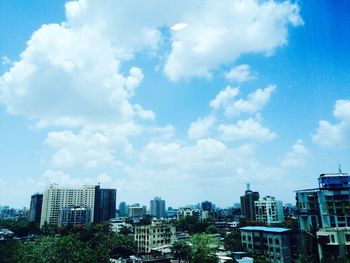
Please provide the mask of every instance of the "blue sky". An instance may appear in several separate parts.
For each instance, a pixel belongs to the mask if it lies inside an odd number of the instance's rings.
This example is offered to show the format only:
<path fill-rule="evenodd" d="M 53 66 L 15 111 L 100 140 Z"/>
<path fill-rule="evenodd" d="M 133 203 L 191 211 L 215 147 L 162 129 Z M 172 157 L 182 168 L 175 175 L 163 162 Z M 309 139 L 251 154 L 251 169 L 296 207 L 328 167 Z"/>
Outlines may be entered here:
<path fill-rule="evenodd" d="M 105 0 L 101 1 L 34 1 L 1 1 L 0 34 L 0 147 L 0 182 L 2 186 L 0 203 L 17 207 L 28 206 L 30 194 L 44 190 L 47 185 L 54 182 L 67 186 L 101 183 L 102 187 L 115 187 L 118 191 L 118 201 L 148 203 L 155 195 L 167 199 L 167 205 L 178 206 L 195 203 L 208 199 L 223 207 L 238 202 L 247 182 L 262 195 L 272 195 L 285 202 L 294 202 L 294 190 L 315 187 L 319 173 L 337 171 L 339 162 L 346 172 L 349 168 L 350 124 L 349 76 L 350 54 L 348 48 L 350 32 L 348 12 L 350 5 L 347 1 L 237 1 L 178 1 L 169 5 L 162 1 L 138 2 Z M 184 22 L 183 29 L 175 30 L 170 27 Z"/>

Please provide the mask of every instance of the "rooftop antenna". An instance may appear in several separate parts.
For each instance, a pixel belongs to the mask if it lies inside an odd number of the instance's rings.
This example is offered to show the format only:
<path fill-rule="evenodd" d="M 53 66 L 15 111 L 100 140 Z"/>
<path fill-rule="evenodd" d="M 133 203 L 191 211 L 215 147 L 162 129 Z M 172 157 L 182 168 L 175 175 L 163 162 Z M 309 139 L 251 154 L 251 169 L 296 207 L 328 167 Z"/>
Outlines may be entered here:
<path fill-rule="evenodd" d="M 341 166 L 342 165 L 338 164 L 338 170 L 339 174 L 342 174 Z"/>
<path fill-rule="evenodd" d="M 247 191 L 250 191 L 250 183 L 248 183 L 246 184 L 247 188 Z"/>

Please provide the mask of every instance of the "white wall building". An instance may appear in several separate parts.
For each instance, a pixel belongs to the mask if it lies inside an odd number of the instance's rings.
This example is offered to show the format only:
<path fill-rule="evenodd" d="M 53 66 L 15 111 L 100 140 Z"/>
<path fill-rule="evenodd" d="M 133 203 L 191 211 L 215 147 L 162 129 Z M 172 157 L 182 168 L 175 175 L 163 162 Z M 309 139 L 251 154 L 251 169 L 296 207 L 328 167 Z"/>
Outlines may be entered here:
<path fill-rule="evenodd" d="M 268 225 L 284 222 L 283 203 L 284 202 L 276 200 L 275 197 L 270 196 L 266 196 L 266 197 L 261 198 L 257 201 L 254 202 L 255 206 L 255 211 L 256 221 L 264 223 Z"/>
<path fill-rule="evenodd" d="M 157 222 L 153 221 L 151 225 L 137 226 L 134 227 L 134 239 L 137 246 L 137 252 L 141 252 L 148 253 L 150 252 L 152 248 L 160 247 L 161 246 L 173 244 L 176 239 L 176 231 L 175 227 L 169 224 L 166 224 L 162 222 Z"/>
<path fill-rule="evenodd" d="M 59 221 L 60 210 L 64 208 L 78 206 L 85 206 L 91 209 L 90 217 L 91 215 L 91 222 L 95 221 L 94 220 L 95 193 L 96 186 L 92 185 L 83 186 L 82 188 L 70 189 L 72 188 L 59 188 L 57 184 L 52 184 L 45 191 L 43 195 L 42 211 L 41 216 L 40 226 L 44 226 L 44 223 L 58 225 Z"/>

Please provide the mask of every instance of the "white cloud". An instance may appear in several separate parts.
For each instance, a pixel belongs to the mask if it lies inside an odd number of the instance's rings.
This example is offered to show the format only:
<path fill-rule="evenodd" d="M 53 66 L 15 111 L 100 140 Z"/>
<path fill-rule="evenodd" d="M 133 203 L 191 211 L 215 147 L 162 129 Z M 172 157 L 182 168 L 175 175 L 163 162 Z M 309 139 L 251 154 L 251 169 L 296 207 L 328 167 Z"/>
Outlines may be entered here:
<path fill-rule="evenodd" d="M 292 149 L 285 155 L 280 164 L 281 166 L 286 168 L 303 167 L 305 164 L 307 158 L 310 154 L 306 147 L 304 145 L 302 140 L 298 140 L 292 147 Z"/>
<path fill-rule="evenodd" d="M 232 101 L 239 93 L 239 88 L 234 88 L 230 86 L 227 86 L 226 88 L 221 91 L 216 95 L 215 99 L 210 102 L 210 107 L 214 109 L 217 109 L 221 107 L 225 108 L 229 106 L 229 105 Z"/>
<path fill-rule="evenodd" d="M 244 139 L 262 141 L 267 141 L 275 139 L 278 135 L 276 133 L 272 132 L 267 128 L 262 126 L 261 123 L 251 118 L 245 120 L 240 120 L 235 124 L 223 124 L 219 125 L 218 129 L 221 134 L 222 138 L 226 140 L 240 140 Z"/>
<path fill-rule="evenodd" d="M 346 147 L 350 145 L 350 100 L 337 100 L 333 112 L 333 116 L 340 121 L 335 124 L 333 124 L 325 120 L 321 120 L 318 127 L 312 137 L 313 142 L 319 145 L 325 146 L 336 147 Z"/>
<path fill-rule="evenodd" d="M 182 30 L 173 32 L 172 50 L 167 59 L 164 69 L 168 77 L 172 80 L 177 80 L 183 78 L 189 78 L 194 76 L 207 77 L 211 75 L 211 70 L 223 64 L 233 62 L 243 54 L 252 53 L 260 53 L 269 54 L 273 53 L 275 49 L 287 43 L 287 27 L 290 25 L 297 26 L 303 23 L 299 15 L 299 11 L 298 6 L 287 1 L 282 2 L 272 1 L 244 0 L 246 1 L 234 0 L 225 0 L 221 1 L 205 1 L 200 5 L 186 14 L 186 20 L 190 26 Z"/>
<path fill-rule="evenodd" d="M 274 85 L 270 85 L 264 89 L 258 89 L 255 91 L 249 94 L 246 100 L 242 99 L 241 99 L 234 101 L 226 106 L 225 111 L 226 116 L 230 117 L 231 116 L 239 115 L 241 113 L 246 113 L 253 114 L 260 111 L 269 101 L 271 96 L 273 92 L 275 92 L 276 88 Z"/>
<path fill-rule="evenodd" d="M 199 139 L 204 138 L 208 136 L 210 130 L 214 124 L 215 122 L 215 117 L 213 116 L 207 116 L 203 118 L 200 118 L 190 124 L 190 127 L 188 131 L 188 137 L 191 139 Z"/>
<path fill-rule="evenodd" d="M 225 78 L 229 81 L 232 82 L 236 82 L 241 83 L 246 81 L 251 80 L 256 78 L 256 76 L 252 75 L 250 71 L 250 66 L 246 64 L 242 64 L 233 68 L 229 71 L 224 74 Z"/>

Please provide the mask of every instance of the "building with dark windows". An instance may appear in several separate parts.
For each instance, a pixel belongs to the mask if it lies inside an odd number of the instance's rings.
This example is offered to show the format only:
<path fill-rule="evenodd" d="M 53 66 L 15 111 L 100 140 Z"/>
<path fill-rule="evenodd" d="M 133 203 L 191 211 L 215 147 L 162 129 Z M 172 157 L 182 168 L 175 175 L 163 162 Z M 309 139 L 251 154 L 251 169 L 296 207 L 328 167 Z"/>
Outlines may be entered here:
<path fill-rule="evenodd" d="M 213 205 L 212 203 L 208 201 L 205 201 L 201 203 L 201 208 L 204 212 L 205 211 L 211 212 L 213 209 Z"/>
<path fill-rule="evenodd" d="M 346 258 L 350 258 L 350 175 L 339 170 L 339 173 L 321 174 L 318 179 L 318 188 L 296 191 L 297 210 L 300 229 L 307 234 L 313 234 L 309 231 L 317 230 L 316 235 L 318 247 L 319 259 L 321 260 L 325 258 L 335 260 L 339 257 Z"/>
<path fill-rule="evenodd" d="M 72 225 L 73 226 L 82 225 L 87 226 L 91 224 L 91 208 L 84 206 L 76 206 L 72 207 L 66 207 L 61 209 L 59 215 L 59 219 L 58 224 L 62 226 Z"/>
<path fill-rule="evenodd" d="M 165 206 L 166 208 L 165 200 L 163 200 L 159 197 L 155 197 L 154 199 L 150 201 L 150 208 L 151 216 L 159 219 L 160 218 L 165 218 L 166 216 L 166 211 Z"/>
<path fill-rule="evenodd" d="M 100 186 L 96 186 L 95 189 L 95 205 L 94 218 L 94 222 L 99 222 L 108 221 L 112 218 L 115 218 L 116 214 L 116 189 L 101 189 Z"/>
<path fill-rule="evenodd" d="M 39 193 L 32 195 L 31 198 L 29 214 L 29 218 L 28 218 L 30 222 L 35 222 L 38 226 L 40 223 L 41 215 L 43 198 L 43 194 L 37 194 Z"/>
<path fill-rule="evenodd" d="M 293 262 L 292 254 L 292 248 L 291 243 L 292 235 L 290 230 L 285 228 L 270 227 L 254 226 L 248 226 L 240 228 L 241 234 L 241 242 L 244 249 L 249 252 L 256 255 L 263 256 L 271 262 L 282 263 L 289 263 Z"/>
<path fill-rule="evenodd" d="M 247 190 L 245 191 L 245 195 L 244 195 L 240 197 L 241 207 L 241 213 L 246 219 L 255 221 L 253 220 L 257 219 L 255 217 L 255 201 L 258 201 L 260 196 L 258 192 L 254 192 L 250 190 L 250 184 L 247 184 Z"/>

